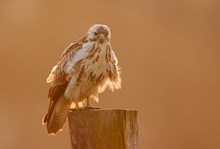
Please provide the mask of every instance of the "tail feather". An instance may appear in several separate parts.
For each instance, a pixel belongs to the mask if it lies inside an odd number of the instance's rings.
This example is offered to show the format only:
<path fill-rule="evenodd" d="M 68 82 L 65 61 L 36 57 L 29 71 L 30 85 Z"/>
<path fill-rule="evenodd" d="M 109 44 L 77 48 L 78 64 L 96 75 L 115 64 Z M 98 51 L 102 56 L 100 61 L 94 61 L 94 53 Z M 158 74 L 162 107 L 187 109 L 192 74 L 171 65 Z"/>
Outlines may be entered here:
<path fill-rule="evenodd" d="M 51 104 L 48 112 L 44 117 L 42 122 L 43 124 L 47 123 L 47 130 L 48 134 L 54 134 L 54 136 L 57 132 L 62 130 L 67 117 L 68 113 L 70 109 L 71 103 L 72 102 L 66 99 L 62 96 L 59 96 L 61 97 L 57 100 L 58 101 L 54 103 L 52 102 Z M 53 105 L 54 104 L 56 105 Z"/>
<path fill-rule="evenodd" d="M 42 123 L 44 125 L 47 123 L 48 119 L 48 114 L 47 112 L 43 118 Z"/>

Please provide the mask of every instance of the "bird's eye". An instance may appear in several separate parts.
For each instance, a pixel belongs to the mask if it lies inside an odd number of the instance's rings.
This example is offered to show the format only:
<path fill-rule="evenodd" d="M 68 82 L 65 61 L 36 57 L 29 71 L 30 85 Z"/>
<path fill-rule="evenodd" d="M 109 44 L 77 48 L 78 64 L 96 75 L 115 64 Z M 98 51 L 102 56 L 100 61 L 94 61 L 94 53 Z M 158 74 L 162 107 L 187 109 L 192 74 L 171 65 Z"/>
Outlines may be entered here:
<path fill-rule="evenodd" d="M 96 32 L 94 32 L 94 35 L 97 36 L 99 34 Z"/>

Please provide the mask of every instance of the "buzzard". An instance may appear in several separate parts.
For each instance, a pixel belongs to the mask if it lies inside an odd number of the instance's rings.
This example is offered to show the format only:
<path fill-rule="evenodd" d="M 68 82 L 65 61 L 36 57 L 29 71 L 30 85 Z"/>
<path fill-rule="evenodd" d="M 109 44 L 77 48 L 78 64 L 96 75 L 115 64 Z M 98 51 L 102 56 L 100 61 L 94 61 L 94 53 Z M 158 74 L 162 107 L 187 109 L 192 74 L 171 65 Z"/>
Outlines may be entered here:
<path fill-rule="evenodd" d="M 82 102 L 86 103 L 84 108 L 91 108 L 89 102 L 90 99 L 99 102 L 98 93 L 102 92 L 107 88 L 113 91 L 115 89 L 121 89 L 121 81 L 120 74 L 117 57 L 112 49 L 110 42 L 111 33 L 109 28 L 105 25 L 99 24 L 95 24 L 89 29 L 87 34 L 80 39 L 72 43 L 65 49 L 60 58 L 57 64 L 52 69 L 47 79 L 47 83 L 50 83 L 49 94 L 48 93 L 49 102 L 49 106 L 47 114 L 43 118 L 43 124 L 47 124 L 47 130 L 48 134 L 56 134 L 57 132 L 62 130 L 64 124 L 71 106 L 71 105 L 75 105 L 75 109 L 79 109 L 79 103 Z"/>

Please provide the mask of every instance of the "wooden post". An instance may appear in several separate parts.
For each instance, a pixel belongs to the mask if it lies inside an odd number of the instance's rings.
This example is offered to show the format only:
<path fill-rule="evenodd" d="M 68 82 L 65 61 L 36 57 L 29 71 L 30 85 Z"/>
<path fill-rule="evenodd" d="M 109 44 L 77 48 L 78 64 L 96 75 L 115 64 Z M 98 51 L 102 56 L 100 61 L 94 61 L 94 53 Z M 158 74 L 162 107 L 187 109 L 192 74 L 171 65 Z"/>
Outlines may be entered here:
<path fill-rule="evenodd" d="M 133 110 L 113 109 L 109 110 L 99 109 L 93 109 L 89 110 L 77 110 L 70 112 L 68 116 L 72 149 L 138 149 L 138 136 L 137 115 L 137 111 Z"/>

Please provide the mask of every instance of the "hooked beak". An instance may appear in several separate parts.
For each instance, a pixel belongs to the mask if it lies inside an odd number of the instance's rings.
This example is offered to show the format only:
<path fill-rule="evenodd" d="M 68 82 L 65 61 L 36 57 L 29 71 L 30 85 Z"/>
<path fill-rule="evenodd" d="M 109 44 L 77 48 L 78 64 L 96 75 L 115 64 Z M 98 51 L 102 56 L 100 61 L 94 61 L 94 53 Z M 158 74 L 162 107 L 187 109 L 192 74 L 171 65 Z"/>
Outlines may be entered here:
<path fill-rule="evenodd" d="M 103 43 L 104 39 L 104 37 L 105 36 L 101 35 L 99 37 L 99 42 L 102 43 Z"/>

